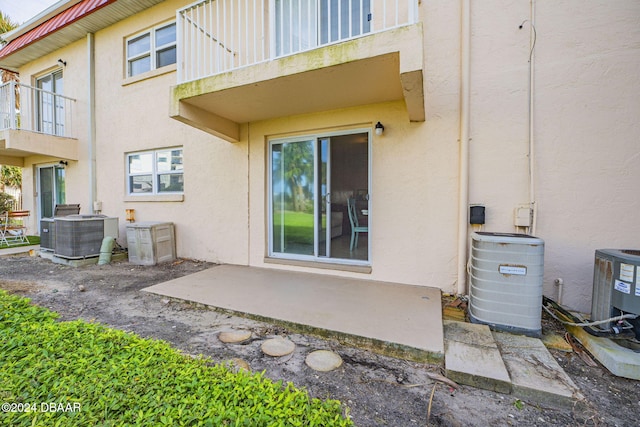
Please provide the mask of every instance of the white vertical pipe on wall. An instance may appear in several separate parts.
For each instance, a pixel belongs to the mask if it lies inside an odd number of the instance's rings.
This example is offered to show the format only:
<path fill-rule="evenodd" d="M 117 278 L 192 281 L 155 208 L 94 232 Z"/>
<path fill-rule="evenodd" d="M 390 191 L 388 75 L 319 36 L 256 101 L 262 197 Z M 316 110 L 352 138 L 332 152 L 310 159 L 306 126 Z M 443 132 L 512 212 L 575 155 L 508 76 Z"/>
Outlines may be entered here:
<path fill-rule="evenodd" d="M 468 205 L 469 183 L 469 141 L 470 101 L 470 72 L 471 14 L 471 0 L 461 0 L 461 55 L 460 62 L 461 66 L 460 101 L 459 161 L 459 190 L 458 237 L 457 294 L 462 295 L 466 294 L 466 269 L 468 237 Z"/>
<path fill-rule="evenodd" d="M 534 75 L 536 33 L 535 24 L 535 0 L 530 0 L 530 47 L 529 70 L 529 193 L 530 207 L 533 211 L 530 234 L 535 236 L 536 232 L 537 218 L 537 210 L 535 180 L 535 149 L 534 126 L 535 121 L 534 100 L 534 93 L 535 73 Z"/>
<path fill-rule="evenodd" d="M 88 85 L 88 102 L 89 112 L 88 116 L 89 120 L 88 127 L 88 143 L 89 169 L 88 173 L 89 177 L 89 209 L 90 213 L 94 213 L 94 201 L 96 201 L 97 188 L 96 167 L 96 137 L 95 98 L 95 42 L 93 33 L 89 33 L 87 36 Z"/>

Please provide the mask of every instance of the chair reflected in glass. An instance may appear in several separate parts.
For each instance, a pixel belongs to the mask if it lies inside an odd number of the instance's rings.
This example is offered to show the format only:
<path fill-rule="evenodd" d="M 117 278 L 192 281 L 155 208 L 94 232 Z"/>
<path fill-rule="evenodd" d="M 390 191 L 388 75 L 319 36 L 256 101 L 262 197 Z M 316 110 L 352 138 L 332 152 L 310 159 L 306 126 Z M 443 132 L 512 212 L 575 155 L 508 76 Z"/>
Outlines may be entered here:
<path fill-rule="evenodd" d="M 354 198 L 347 198 L 348 211 L 349 219 L 351 227 L 351 234 L 350 251 L 352 251 L 358 247 L 358 237 L 360 233 L 368 233 L 368 226 L 363 226 L 359 225 L 356 206 L 356 202 Z"/>

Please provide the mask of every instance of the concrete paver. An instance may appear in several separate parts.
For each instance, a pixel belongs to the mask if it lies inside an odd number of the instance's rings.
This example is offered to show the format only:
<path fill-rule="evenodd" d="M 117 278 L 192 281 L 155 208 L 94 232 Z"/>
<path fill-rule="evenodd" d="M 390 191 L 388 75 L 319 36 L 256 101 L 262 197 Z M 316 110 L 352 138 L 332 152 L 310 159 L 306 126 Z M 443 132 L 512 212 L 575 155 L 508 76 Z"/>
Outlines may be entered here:
<path fill-rule="evenodd" d="M 476 387 L 509 394 L 521 399 L 549 406 L 562 407 L 571 407 L 585 400 L 579 389 L 568 376 L 553 357 L 540 339 L 507 333 L 493 332 L 486 325 L 444 320 L 445 344 L 445 360 L 447 376 L 457 382 Z"/>
<path fill-rule="evenodd" d="M 305 360 L 306 365 L 316 371 L 323 372 L 328 372 L 332 370 L 336 369 L 341 366 L 343 362 L 341 357 L 336 353 L 331 351 L 325 350 L 318 350 L 308 354 Z"/>
<path fill-rule="evenodd" d="M 224 331 L 219 334 L 218 338 L 221 342 L 228 343 L 240 343 L 250 339 L 252 334 L 251 331 L 243 330 L 233 330 L 231 331 Z"/>
<path fill-rule="evenodd" d="M 511 380 L 501 357 L 500 352 L 495 342 L 488 326 L 484 325 L 444 320 L 445 349 L 445 363 L 447 377 L 459 383 L 508 394 L 511 390 Z"/>
<path fill-rule="evenodd" d="M 612 340 L 606 338 L 596 337 L 589 334 L 582 328 L 574 326 L 566 326 L 567 330 L 580 341 L 583 346 L 601 363 L 612 373 L 617 376 L 636 380 L 640 380 L 640 354 L 625 348 L 617 344 Z"/>
<path fill-rule="evenodd" d="M 295 349 L 295 343 L 288 339 L 280 337 L 267 340 L 262 343 L 261 348 L 262 352 L 270 356 L 279 357 L 291 354 Z"/>
<path fill-rule="evenodd" d="M 492 332 L 500 350 L 502 357 L 510 376 L 512 385 L 512 394 L 523 399 L 550 406 L 571 407 L 577 402 L 584 400 L 584 396 L 580 392 L 578 388 L 559 365 L 540 339 L 500 332 Z"/>

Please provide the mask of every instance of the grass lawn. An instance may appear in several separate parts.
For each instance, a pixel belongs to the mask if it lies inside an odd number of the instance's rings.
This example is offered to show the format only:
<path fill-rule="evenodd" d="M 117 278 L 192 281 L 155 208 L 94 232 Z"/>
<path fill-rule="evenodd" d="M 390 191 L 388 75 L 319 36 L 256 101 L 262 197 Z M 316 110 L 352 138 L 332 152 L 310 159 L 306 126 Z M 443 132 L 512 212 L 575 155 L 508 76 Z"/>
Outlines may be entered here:
<path fill-rule="evenodd" d="M 34 245 L 39 245 L 40 243 L 40 237 L 38 236 L 27 236 L 29 243 L 13 244 L 9 246 L 5 244 L 0 244 L 0 249 L 3 249 L 16 247 Z"/>
<path fill-rule="evenodd" d="M 233 372 L 223 365 L 212 366 L 209 360 L 185 356 L 163 341 L 143 339 L 133 334 L 82 321 L 57 322 L 57 314 L 30 304 L 29 300 L 10 295 L 0 289 L 0 403 L 3 409 L 0 413 L 0 425 L 25 426 L 304 426 L 353 426 L 352 422 L 341 414 L 343 409 L 339 401 L 311 399 L 305 390 L 296 389 L 291 383 L 273 382 L 259 373 Z"/>
<path fill-rule="evenodd" d="M 284 222 L 284 230 L 285 238 L 288 243 L 295 243 L 312 245 L 314 241 L 314 214 L 310 213 L 290 211 L 283 211 L 274 213 L 273 219 L 274 225 L 274 238 L 276 241 L 280 238 L 281 226 Z M 326 223 L 326 219 L 323 215 L 323 227 Z"/>

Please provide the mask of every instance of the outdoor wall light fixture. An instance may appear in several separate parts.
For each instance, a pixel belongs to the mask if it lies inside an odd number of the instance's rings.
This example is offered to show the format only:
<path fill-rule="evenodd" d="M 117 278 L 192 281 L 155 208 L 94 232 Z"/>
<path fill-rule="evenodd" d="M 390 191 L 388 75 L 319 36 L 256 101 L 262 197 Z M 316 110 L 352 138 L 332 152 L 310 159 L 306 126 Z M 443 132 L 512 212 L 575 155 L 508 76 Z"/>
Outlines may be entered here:
<path fill-rule="evenodd" d="M 135 210 L 133 209 L 126 209 L 126 220 L 129 222 L 134 222 L 135 220 Z"/>
<path fill-rule="evenodd" d="M 378 136 L 382 135 L 382 134 L 384 130 L 384 126 L 380 123 L 382 122 L 377 122 L 375 126 L 375 132 Z"/>
<path fill-rule="evenodd" d="M 66 61 L 62 60 L 63 59 L 58 59 L 57 63 L 61 65 L 61 66 L 65 66 L 65 68 L 67 64 Z"/>
<path fill-rule="evenodd" d="M 63 167 L 67 166 L 68 165 L 68 161 L 62 160 L 60 160 L 59 163 L 60 166 Z"/>

